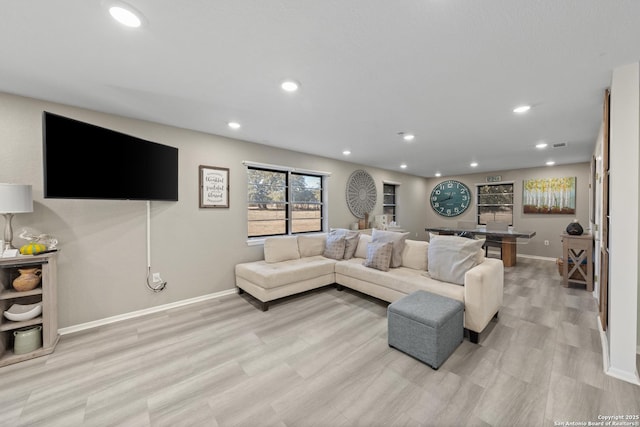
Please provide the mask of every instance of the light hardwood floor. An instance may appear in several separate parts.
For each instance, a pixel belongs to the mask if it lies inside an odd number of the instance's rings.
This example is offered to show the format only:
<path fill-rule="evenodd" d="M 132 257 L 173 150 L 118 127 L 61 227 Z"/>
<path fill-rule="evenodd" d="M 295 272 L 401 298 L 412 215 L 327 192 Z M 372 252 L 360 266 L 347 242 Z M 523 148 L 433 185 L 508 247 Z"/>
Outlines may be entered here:
<path fill-rule="evenodd" d="M 487 426 L 553 426 L 563 422 L 597 422 L 599 416 L 640 414 L 640 387 L 604 375 L 595 301 L 583 288 L 562 288 L 556 265 L 550 261 L 519 258 L 517 266 L 505 269 L 504 308 L 476 345 L 466 339 L 437 371 L 387 346 L 386 303 L 349 291 L 324 288 L 273 304 L 267 313 L 256 309 L 248 295 L 235 295 L 62 337 L 54 354 L 0 369 L 0 426 Z"/>

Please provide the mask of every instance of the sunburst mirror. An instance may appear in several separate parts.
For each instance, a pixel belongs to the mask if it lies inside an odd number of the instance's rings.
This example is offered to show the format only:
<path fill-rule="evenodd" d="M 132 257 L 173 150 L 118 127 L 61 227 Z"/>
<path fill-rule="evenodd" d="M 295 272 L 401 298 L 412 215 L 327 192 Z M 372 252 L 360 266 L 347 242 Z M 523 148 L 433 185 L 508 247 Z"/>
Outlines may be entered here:
<path fill-rule="evenodd" d="M 375 182 L 370 174 L 363 170 L 355 170 L 350 176 L 347 182 L 346 193 L 346 198 L 347 204 L 352 214 L 358 218 L 364 218 L 366 214 L 370 213 L 376 205 L 377 195 Z"/>

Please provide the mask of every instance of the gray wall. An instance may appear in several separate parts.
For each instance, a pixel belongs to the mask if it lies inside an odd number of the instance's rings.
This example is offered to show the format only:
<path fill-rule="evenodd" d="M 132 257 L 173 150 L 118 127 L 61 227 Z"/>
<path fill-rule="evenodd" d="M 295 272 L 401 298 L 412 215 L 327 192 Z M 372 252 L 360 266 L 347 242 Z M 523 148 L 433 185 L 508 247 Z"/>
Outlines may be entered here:
<path fill-rule="evenodd" d="M 454 225 L 458 219 L 474 219 L 474 208 L 454 220 L 438 217 L 428 205 L 428 197 L 434 185 L 446 178 L 427 179 L 289 151 L 222 137 L 0 93 L 0 182 L 32 184 L 34 193 L 34 213 L 15 216 L 13 223 L 15 235 L 24 227 L 54 235 L 60 240 L 58 285 L 60 327 L 66 327 L 232 289 L 234 285 L 233 266 L 237 263 L 262 258 L 262 246 L 247 246 L 245 160 L 331 172 L 328 182 L 329 227 L 347 227 L 357 219 L 349 212 L 345 199 L 345 185 L 350 174 L 357 169 L 365 169 L 375 178 L 379 199 L 372 215 L 382 213 L 382 184 L 384 180 L 398 182 L 398 222 L 415 239 L 426 240 L 425 226 Z M 161 273 L 168 286 L 164 292 L 153 293 L 145 286 L 146 266 L 146 201 L 70 200 L 44 199 L 42 168 L 42 110 L 67 116 L 179 148 L 180 164 L 179 202 L 151 202 L 151 250 L 153 271 Z M 583 225 L 588 224 L 588 199 L 589 163 L 572 165 L 450 177 L 462 180 L 475 192 L 475 184 L 484 182 L 486 175 L 500 174 L 507 181 L 514 181 L 516 207 L 514 221 L 516 228 L 536 230 L 537 236 L 527 244 L 519 245 L 518 253 L 554 258 L 561 256 L 560 233 L 573 218 L 565 216 L 524 215 L 521 211 L 522 179 L 561 176 L 577 176 L 578 218 Z M 230 167 L 230 209 L 199 209 L 198 204 L 198 165 Z M 91 177 L 91 159 L 78 159 L 78 177 Z M 551 246 L 543 246 L 543 240 L 550 240 Z"/>
<path fill-rule="evenodd" d="M 537 232 L 533 239 L 518 239 L 518 254 L 557 258 L 562 256 L 562 247 L 560 234 L 565 230 L 567 225 L 576 217 L 586 231 L 589 227 L 589 214 L 590 198 L 589 194 L 590 172 L 590 163 L 579 163 L 577 164 L 504 171 L 490 173 L 474 174 L 436 178 L 431 178 L 427 180 L 428 195 L 435 185 L 446 179 L 455 179 L 464 183 L 469 187 L 475 199 L 477 195 L 476 184 L 486 183 L 487 176 L 501 175 L 503 181 L 512 181 L 514 185 L 514 214 L 513 225 L 516 230 L 529 230 Z M 565 177 L 576 176 L 576 216 L 562 215 L 524 214 L 522 206 L 522 194 L 523 180 L 543 178 Z M 427 205 L 426 220 L 426 227 L 455 227 L 459 220 L 476 221 L 476 210 L 473 204 L 464 214 L 457 217 L 451 218 L 442 217 Z M 544 245 L 545 240 L 549 240 L 549 246 Z"/>
<path fill-rule="evenodd" d="M 429 191 L 425 179 L 402 174 L 201 133 L 0 93 L 0 182 L 29 184 L 33 185 L 34 213 L 17 215 L 13 220 L 14 236 L 24 227 L 53 235 L 60 240 L 58 275 L 59 327 L 67 327 L 232 289 L 234 285 L 233 269 L 236 263 L 262 258 L 262 246 L 247 246 L 246 183 L 244 160 L 332 172 L 328 182 L 328 205 L 329 227 L 346 227 L 357 219 L 349 212 L 345 199 L 346 180 L 355 169 L 365 169 L 374 177 L 378 191 L 378 201 L 373 214 L 382 214 L 382 180 L 400 182 L 398 221 L 415 238 L 424 238 L 425 212 L 424 196 Z M 146 286 L 146 201 L 65 200 L 43 199 L 42 151 L 42 110 L 52 112 L 179 148 L 179 202 L 151 202 L 151 247 L 153 271 L 161 273 L 168 286 L 164 292 L 153 293 Z M 198 209 L 198 168 L 199 164 L 230 168 L 230 209 Z M 78 159 L 78 179 L 90 179 L 91 173 L 104 173 L 109 171 L 93 171 L 89 159 Z M 15 237 L 16 246 L 24 243 Z"/>

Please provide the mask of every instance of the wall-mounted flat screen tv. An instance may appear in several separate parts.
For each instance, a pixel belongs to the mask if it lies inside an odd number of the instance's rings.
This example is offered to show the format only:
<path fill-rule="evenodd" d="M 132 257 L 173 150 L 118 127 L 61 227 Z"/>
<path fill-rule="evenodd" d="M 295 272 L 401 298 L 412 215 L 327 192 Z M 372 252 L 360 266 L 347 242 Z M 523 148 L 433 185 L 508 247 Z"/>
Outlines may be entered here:
<path fill-rule="evenodd" d="M 177 201 L 178 197 L 178 149 L 94 125 L 44 111 L 43 119 L 44 198 Z"/>

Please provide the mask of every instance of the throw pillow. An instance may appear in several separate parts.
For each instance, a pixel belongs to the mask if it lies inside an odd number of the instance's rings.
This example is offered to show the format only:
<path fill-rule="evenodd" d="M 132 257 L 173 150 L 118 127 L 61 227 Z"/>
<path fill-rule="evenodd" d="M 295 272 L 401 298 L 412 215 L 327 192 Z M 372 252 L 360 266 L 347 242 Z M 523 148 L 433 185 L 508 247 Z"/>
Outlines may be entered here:
<path fill-rule="evenodd" d="M 424 241 L 405 240 L 405 246 L 402 253 L 402 266 L 418 270 L 427 270 L 428 264 L 428 250 L 429 242 Z"/>
<path fill-rule="evenodd" d="M 265 239 L 264 244 L 264 256 L 266 263 L 272 263 L 301 258 L 298 248 L 297 236 L 279 236 L 277 237 L 270 237 Z"/>
<path fill-rule="evenodd" d="M 391 242 L 393 245 L 393 252 L 390 266 L 394 268 L 402 266 L 402 252 L 404 248 L 405 242 L 409 234 L 410 233 L 402 233 L 373 229 L 372 234 L 372 243 L 384 242 L 382 243 Z"/>
<path fill-rule="evenodd" d="M 379 242 L 375 243 L 373 242 L 368 244 L 367 249 L 367 257 L 363 265 L 383 271 L 389 271 L 393 248 L 393 242 Z"/>
<path fill-rule="evenodd" d="M 372 236 L 367 234 L 360 234 L 357 247 L 355 252 L 354 255 L 355 258 L 359 258 L 366 259 L 367 257 L 367 248 L 368 244 L 372 242 Z"/>
<path fill-rule="evenodd" d="M 325 249 L 323 255 L 325 257 L 337 260 L 343 259 L 346 244 L 345 241 L 345 237 L 342 235 L 331 234 L 327 235 Z"/>
<path fill-rule="evenodd" d="M 482 247 L 483 241 L 469 239 L 457 236 L 445 236 L 430 234 L 430 239 L 428 249 L 428 263 L 429 273 L 432 278 L 443 281 L 457 284 L 464 285 L 464 277 L 467 271 L 479 264 L 478 251 Z"/>
<path fill-rule="evenodd" d="M 330 234 L 343 235 L 345 238 L 345 251 L 343 259 L 347 260 L 353 257 L 358 245 L 360 233 L 357 231 L 339 228 L 340 229 L 332 229 Z"/>
<path fill-rule="evenodd" d="M 344 259 L 347 260 L 353 258 L 359 242 L 359 232 L 349 232 L 353 234 L 345 235 L 345 241 L 346 245 L 345 248 Z"/>

